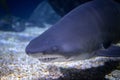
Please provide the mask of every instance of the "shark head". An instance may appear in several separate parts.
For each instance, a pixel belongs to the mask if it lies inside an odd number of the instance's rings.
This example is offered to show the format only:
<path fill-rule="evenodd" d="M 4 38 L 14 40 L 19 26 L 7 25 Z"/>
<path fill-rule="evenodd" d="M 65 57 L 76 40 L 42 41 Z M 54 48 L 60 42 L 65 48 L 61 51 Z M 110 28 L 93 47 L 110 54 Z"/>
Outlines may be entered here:
<path fill-rule="evenodd" d="M 93 53 L 87 53 L 84 51 L 83 51 L 84 49 L 81 50 L 79 47 L 81 46 L 75 46 L 78 45 L 74 43 L 73 45 L 72 42 L 64 42 L 64 41 L 60 43 L 60 42 L 61 41 L 57 42 L 54 40 L 48 41 L 50 40 L 41 40 L 43 39 L 39 37 L 42 37 L 40 36 L 34 39 L 28 44 L 26 48 L 26 52 L 28 55 L 38 59 L 43 62 L 61 62 L 68 61 L 81 60 L 89 58 L 93 56 Z"/>

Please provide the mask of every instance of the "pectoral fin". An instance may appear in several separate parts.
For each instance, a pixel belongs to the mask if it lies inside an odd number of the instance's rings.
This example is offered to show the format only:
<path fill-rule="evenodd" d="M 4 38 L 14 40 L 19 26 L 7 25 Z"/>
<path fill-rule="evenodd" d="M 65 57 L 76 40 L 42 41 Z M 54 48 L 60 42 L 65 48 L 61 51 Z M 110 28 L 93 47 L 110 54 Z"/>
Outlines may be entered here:
<path fill-rule="evenodd" d="M 97 51 L 97 56 L 101 56 L 110 57 L 120 57 L 120 46 L 110 46 L 109 48 Z"/>

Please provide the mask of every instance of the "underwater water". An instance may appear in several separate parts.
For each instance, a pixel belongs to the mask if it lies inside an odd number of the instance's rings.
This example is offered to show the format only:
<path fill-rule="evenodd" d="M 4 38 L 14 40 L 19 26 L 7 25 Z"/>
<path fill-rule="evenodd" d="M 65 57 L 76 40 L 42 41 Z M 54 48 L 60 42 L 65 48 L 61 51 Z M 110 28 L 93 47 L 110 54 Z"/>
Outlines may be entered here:
<path fill-rule="evenodd" d="M 15 2 L 17 0 L 11 0 L 14 1 L 8 0 L 8 4 L 7 5 L 6 0 L 0 0 L 0 80 L 107 80 L 120 80 L 120 58 L 97 57 L 94 57 L 90 59 L 73 61 L 53 62 L 43 63 L 45 62 L 40 61 L 36 58 L 29 56 L 25 53 L 25 49 L 29 42 L 36 37 L 41 34 L 48 29 L 61 18 L 52 8 L 50 4 L 48 4 L 47 0 L 35 0 L 38 2 L 35 2 L 33 6 L 32 0 L 29 0 L 30 2 L 23 0 L 18 0 L 18 3 L 21 2 L 25 3 L 23 5 L 27 6 L 26 8 L 19 4 L 18 6 Z M 66 3 L 67 3 L 68 4 L 70 0 L 66 0 L 67 2 L 65 3 L 64 1 L 60 2 L 65 4 L 62 8 L 58 6 L 53 3 L 52 4 L 55 8 L 55 6 L 59 8 L 56 8 L 56 9 L 58 13 L 60 8 L 60 14 L 64 13 L 64 15 L 66 14 L 64 8 L 66 7 L 68 8 L 72 6 L 66 6 Z M 50 0 L 48 1 L 53 1 L 54 3 L 54 0 Z M 78 1 L 76 2 L 75 3 L 79 2 L 79 0 L 75 0 Z M 9 12 L 9 8 L 11 12 L 10 14 Z M 55 1 L 58 5 L 57 0 Z M 84 1 L 88 1 L 90 0 L 86 0 Z"/>

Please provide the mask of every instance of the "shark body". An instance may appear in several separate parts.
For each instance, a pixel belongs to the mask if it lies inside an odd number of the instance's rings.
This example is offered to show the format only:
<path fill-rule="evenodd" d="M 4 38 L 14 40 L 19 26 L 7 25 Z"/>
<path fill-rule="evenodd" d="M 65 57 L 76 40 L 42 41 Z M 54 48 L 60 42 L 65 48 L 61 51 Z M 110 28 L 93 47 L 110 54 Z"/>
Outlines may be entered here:
<path fill-rule="evenodd" d="M 97 55 L 99 56 L 111 56 L 112 54 L 115 55 L 115 57 L 120 57 L 120 48 L 116 48 L 111 45 L 118 43 L 120 39 L 120 5 L 117 3 L 111 0 L 94 0 L 92 1 L 91 1 L 81 5 L 74 9 L 62 18 L 61 20 L 39 36 L 34 39 L 31 41 L 30 42 L 26 48 L 26 53 L 31 56 L 35 57 L 42 61 L 46 62 L 55 61 L 60 61 L 86 59 L 90 58 Z M 112 48 L 112 53 L 111 55 L 110 51 Z M 100 54 L 101 52 L 105 54 Z M 116 53 L 113 52 L 114 50 Z M 106 53 L 104 52 L 105 50 L 106 52 Z"/>

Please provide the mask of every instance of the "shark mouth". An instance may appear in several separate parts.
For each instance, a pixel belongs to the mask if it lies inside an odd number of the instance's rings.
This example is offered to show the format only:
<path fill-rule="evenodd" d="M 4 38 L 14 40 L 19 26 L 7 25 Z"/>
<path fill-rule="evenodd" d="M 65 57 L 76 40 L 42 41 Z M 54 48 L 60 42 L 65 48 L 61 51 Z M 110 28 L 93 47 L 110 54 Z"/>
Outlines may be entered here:
<path fill-rule="evenodd" d="M 58 58 L 59 60 L 59 57 L 55 57 L 49 58 L 51 57 L 48 57 L 44 58 L 37 58 L 41 61 L 44 62 L 48 62 L 57 61 Z"/>
<path fill-rule="evenodd" d="M 53 56 L 49 55 L 45 55 L 44 57 L 39 57 L 38 59 L 43 62 L 59 62 L 68 61 L 69 59 L 69 58 L 59 55 L 51 55 Z"/>
<path fill-rule="evenodd" d="M 43 62 L 57 62 L 68 61 L 69 59 L 69 58 L 62 55 L 56 54 L 51 54 L 53 55 L 40 53 L 35 53 L 33 54 L 28 54 L 28 55 L 38 59 Z"/>
<path fill-rule="evenodd" d="M 39 53 L 35 53 L 33 54 L 27 54 L 29 55 L 40 60 L 42 62 L 59 62 L 70 61 L 83 60 L 88 59 L 94 56 L 95 58 L 95 53 L 90 53 L 92 54 L 88 53 L 85 53 L 74 56 L 76 55 L 73 55 L 69 56 L 57 54 L 58 53 L 54 54 L 49 54 Z"/>

